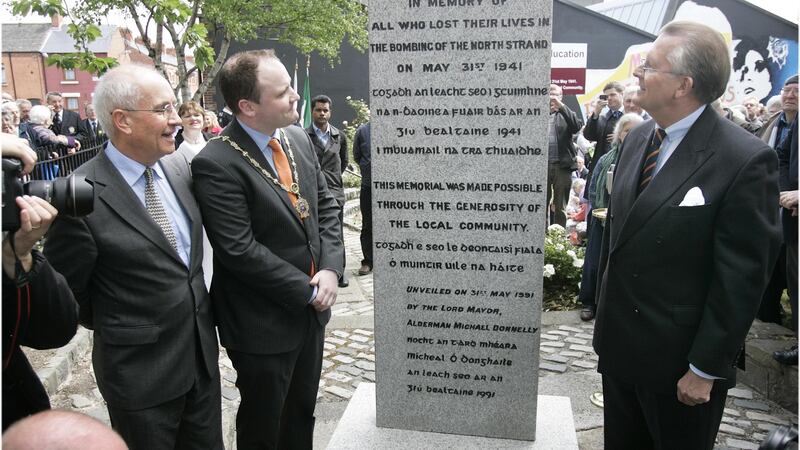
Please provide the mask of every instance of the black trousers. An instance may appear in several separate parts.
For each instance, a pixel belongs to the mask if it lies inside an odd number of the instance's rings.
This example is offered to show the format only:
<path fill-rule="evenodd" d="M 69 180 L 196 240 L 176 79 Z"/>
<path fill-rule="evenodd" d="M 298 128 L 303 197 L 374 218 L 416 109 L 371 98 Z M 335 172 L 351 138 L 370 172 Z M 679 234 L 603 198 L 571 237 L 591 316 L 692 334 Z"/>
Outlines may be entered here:
<path fill-rule="evenodd" d="M 566 226 L 566 214 L 565 212 L 569 199 L 572 182 L 571 177 L 572 170 L 562 168 L 559 162 L 549 162 L 548 167 L 547 196 L 548 209 L 552 199 L 554 207 L 552 223 L 561 225 L 562 227 Z"/>
<path fill-rule="evenodd" d="M 603 223 L 591 215 L 591 211 L 587 214 L 588 234 L 588 241 L 585 254 L 578 299 L 585 308 L 596 308 L 596 296 L 601 249 L 604 227 Z"/>
<path fill-rule="evenodd" d="M 360 236 L 360 240 L 363 257 L 362 263 L 367 265 L 373 268 L 373 249 L 372 226 L 372 203 L 371 199 L 372 195 L 371 187 L 368 180 L 365 182 L 362 180 L 360 195 L 360 208 L 362 216 L 362 228 Z"/>
<path fill-rule="evenodd" d="M 770 279 L 765 289 L 757 316 L 759 320 L 772 323 L 781 324 L 782 312 L 781 299 L 783 292 L 787 287 L 787 268 L 786 264 L 787 258 L 787 248 L 785 244 L 780 249 L 777 260 Z"/>
<path fill-rule="evenodd" d="M 603 374 L 602 378 L 604 398 L 604 448 L 616 450 L 691 450 L 713 449 L 715 440 L 720 424 L 727 394 L 727 388 L 721 388 L 716 382 L 712 389 L 710 401 L 702 405 L 689 406 L 679 402 L 677 398 L 677 381 L 675 391 L 668 393 L 654 392 L 644 387 L 628 383 Z"/>
<path fill-rule="evenodd" d="M 179 397 L 153 407 L 140 410 L 125 410 L 108 406 L 112 426 L 122 437 L 131 450 L 214 449 L 224 450 L 221 420 L 221 390 L 218 370 L 214 372 L 214 377 L 210 378 L 202 368 L 198 366 L 195 383 L 187 393 Z"/>
<path fill-rule="evenodd" d="M 239 450 L 263 449 L 313 449 L 314 413 L 321 369 L 324 329 L 317 321 L 312 309 L 308 308 L 306 316 L 309 323 L 305 340 L 295 349 L 289 352 L 276 354 L 251 354 L 228 350 L 228 354 L 237 372 L 236 384 L 241 394 L 241 403 L 236 417 L 237 435 L 237 446 Z"/>

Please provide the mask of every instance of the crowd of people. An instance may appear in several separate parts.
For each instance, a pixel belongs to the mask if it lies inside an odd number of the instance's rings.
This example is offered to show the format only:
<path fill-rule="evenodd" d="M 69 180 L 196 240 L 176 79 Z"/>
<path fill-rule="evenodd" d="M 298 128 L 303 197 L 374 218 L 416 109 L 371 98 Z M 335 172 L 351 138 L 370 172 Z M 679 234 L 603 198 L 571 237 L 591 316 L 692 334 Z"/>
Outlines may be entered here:
<path fill-rule="evenodd" d="M 58 334 L 39 345 L 56 347 L 71 336 L 77 321 L 94 331 L 93 367 L 114 428 L 130 448 L 223 448 L 217 335 L 236 369 L 241 401 L 236 419 L 238 448 L 311 448 L 325 326 L 340 287 L 347 286 L 342 227 L 344 199 L 342 176 L 348 163 L 346 135 L 330 124 L 333 102 L 324 94 L 311 100 L 313 124 L 305 129 L 297 125 L 297 96 L 285 67 L 272 51 L 260 50 L 235 53 L 219 71 L 219 87 L 226 104 L 225 129 L 195 101 L 179 105 L 167 80 L 151 68 L 124 64 L 101 77 L 84 120 L 64 108 L 61 94 L 49 93 L 46 106 L 11 100 L 3 101 L 3 139 L 15 138 L 14 145 L 56 145 L 63 149 L 38 158 L 57 158 L 82 148 L 87 139 L 107 137 L 104 150 L 77 170 L 95 187 L 95 211 L 84 217 L 57 216 L 51 205 L 26 196 L 17 199 L 22 225 L 3 246 L 4 292 L 33 297 L 48 295 L 60 317 L 27 317 L 27 325 L 4 337 L 4 429 L 15 420 L 48 408 L 47 398 L 19 348 L 44 321 Z M 734 386 L 744 338 L 754 317 L 780 316 L 780 293 L 788 288 L 794 325 L 797 321 L 797 75 L 785 81 L 779 100 L 745 99 L 742 105 L 722 105 L 719 100 L 732 70 L 724 39 L 710 28 L 690 22 L 672 22 L 663 28 L 630 86 L 610 81 L 587 108 L 585 122 L 564 103 L 561 86 L 550 85 L 548 176 L 549 223 L 571 228 L 575 245 L 587 245 L 580 294 L 582 320 L 596 319 L 594 343 L 605 396 L 604 425 L 606 448 L 712 448 L 729 388 Z M 361 208 L 363 214 L 361 275 L 372 272 L 370 125 L 359 127 L 351 148 L 362 173 Z M 797 346 L 774 355 L 783 364 L 797 364 Z M 24 316 L 22 301 L 4 313 L 4 320 Z M 32 247 L 48 231 L 44 256 Z M 19 154 L 29 172 L 33 158 L 22 150 Z"/>

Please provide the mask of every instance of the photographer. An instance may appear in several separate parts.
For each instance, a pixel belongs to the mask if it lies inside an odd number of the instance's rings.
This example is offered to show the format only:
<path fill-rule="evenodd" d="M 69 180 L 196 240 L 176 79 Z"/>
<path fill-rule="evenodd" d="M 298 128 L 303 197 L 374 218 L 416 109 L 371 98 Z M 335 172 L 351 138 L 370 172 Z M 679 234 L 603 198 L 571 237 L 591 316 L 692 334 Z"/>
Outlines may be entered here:
<path fill-rule="evenodd" d="M 3 359 L 2 424 L 3 430 L 19 419 L 51 407 L 45 390 L 21 349 L 21 344 L 38 349 L 55 348 L 65 345 L 74 336 L 77 326 L 77 305 L 65 279 L 52 268 L 41 253 L 32 248 L 48 230 L 58 211 L 45 200 L 25 195 L 13 199 L 19 209 L 20 226 L 18 230 L 5 233 L 2 244 L 3 283 L 2 287 L 3 317 Z M 3 158 L 17 158 L 23 165 L 22 173 L 30 173 L 37 157 L 24 141 L 16 136 L 2 133 L 2 146 Z M 4 208 L 13 208 L 10 203 L 4 199 Z M 10 194 L 5 188 L 5 178 L 3 196 Z"/>

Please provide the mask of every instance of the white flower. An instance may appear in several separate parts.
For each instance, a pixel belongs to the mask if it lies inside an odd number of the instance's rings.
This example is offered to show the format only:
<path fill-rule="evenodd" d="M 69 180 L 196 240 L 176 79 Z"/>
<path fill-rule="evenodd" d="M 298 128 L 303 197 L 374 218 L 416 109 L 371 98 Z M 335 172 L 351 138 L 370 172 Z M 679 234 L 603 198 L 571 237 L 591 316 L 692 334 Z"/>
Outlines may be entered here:
<path fill-rule="evenodd" d="M 351 100 L 351 96 L 346 96 L 346 100 Z"/>
<path fill-rule="evenodd" d="M 561 225 L 557 224 L 553 224 L 548 227 L 547 231 L 550 232 L 557 232 L 560 234 L 564 234 L 566 230 Z"/>
<path fill-rule="evenodd" d="M 572 265 L 577 268 L 582 268 L 585 260 L 577 258 L 575 260 L 574 258 Z"/>
<path fill-rule="evenodd" d="M 563 244 L 559 243 L 555 245 L 556 250 L 561 251 L 563 251 L 565 248 Z"/>
<path fill-rule="evenodd" d="M 576 254 L 574 250 L 567 250 L 566 254 L 572 258 L 575 259 L 577 258 Z"/>
<path fill-rule="evenodd" d="M 555 269 L 553 265 L 551 264 L 545 264 L 543 267 L 543 276 L 547 278 L 549 278 L 555 274 Z"/>

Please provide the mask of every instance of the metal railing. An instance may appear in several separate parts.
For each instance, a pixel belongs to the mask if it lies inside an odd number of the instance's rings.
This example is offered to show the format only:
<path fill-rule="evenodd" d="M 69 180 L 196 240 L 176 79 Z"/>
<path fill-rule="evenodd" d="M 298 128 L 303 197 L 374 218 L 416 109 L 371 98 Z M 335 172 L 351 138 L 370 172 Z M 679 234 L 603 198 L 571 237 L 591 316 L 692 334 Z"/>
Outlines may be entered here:
<path fill-rule="evenodd" d="M 67 153 L 66 147 L 59 145 L 50 145 L 40 146 L 35 148 L 38 157 L 38 161 L 29 177 L 32 180 L 51 180 L 56 177 L 64 177 L 69 175 L 80 166 L 98 154 L 107 140 L 106 137 L 81 142 L 82 146 L 80 150 L 73 153 Z M 52 157 L 54 153 L 62 156 Z"/>

